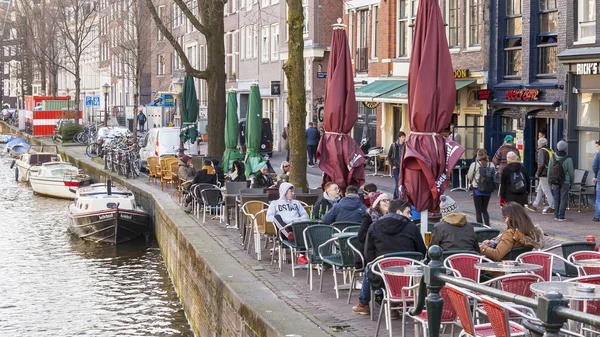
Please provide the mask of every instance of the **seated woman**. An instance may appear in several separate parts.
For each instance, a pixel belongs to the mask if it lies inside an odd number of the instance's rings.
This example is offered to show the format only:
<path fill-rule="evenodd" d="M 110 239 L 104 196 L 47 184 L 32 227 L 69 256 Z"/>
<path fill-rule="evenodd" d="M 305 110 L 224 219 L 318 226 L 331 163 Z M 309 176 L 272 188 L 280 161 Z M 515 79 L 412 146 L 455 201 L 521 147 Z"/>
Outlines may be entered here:
<path fill-rule="evenodd" d="M 502 209 L 502 214 L 507 225 L 507 229 L 497 240 L 487 240 L 482 243 L 480 247 L 480 253 L 490 259 L 497 262 L 507 259 L 511 249 L 519 247 L 529 247 L 538 249 L 543 248 L 543 232 L 541 228 L 533 223 L 523 206 L 515 202 L 508 202 Z"/>
<path fill-rule="evenodd" d="M 329 181 L 324 186 L 324 193 L 322 194 L 314 205 L 312 215 L 314 219 L 319 219 L 333 207 L 340 199 L 340 189 L 336 183 Z"/>
<path fill-rule="evenodd" d="M 260 172 L 256 173 L 252 184 L 251 188 L 270 188 L 275 186 L 274 182 L 272 178 L 269 173 L 269 171 L 267 165 L 264 165 L 260 170 Z"/>
<path fill-rule="evenodd" d="M 189 187 L 191 179 L 192 181 L 196 175 L 196 172 L 192 163 L 191 156 L 185 155 L 179 160 L 178 167 L 179 165 L 178 172 L 178 176 L 182 183 L 183 188 L 186 189 Z"/>
<path fill-rule="evenodd" d="M 244 171 L 244 167 L 242 163 L 240 161 L 236 160 L 235 162 L 234 160 L 232 167 L 232 171 L 230 172 L 225 176 L 226 180 L 233 182 L 243 182 L 247 180 Z"/>
<path fill-rule="evenodd" d="M 290 163 L 287 161 L 285 161 L 281 163 L 281 166 L 282 172 L 277 178 L 277 187 L 278 187 L 284 182 L 289 182 L 290 168 Z"/>
<path fill-rule="evenodd" d="M 204 160 L 204 165 L 200 171 L 198 171 L 192 182 L 192 185 L 197 184 L 204 183 L 216 185 L 217 183 L 217 176 L 215 171 L 211 164 L 210 160 Z"/>
<path fill-rule="evenodd" d="M 280 198 L 271 202 L 266 215 L 266 220 L 273 223 L 280 228 L 296 221 L 300 221 L 309 220 L 309 215 L 299 201 L 295 199 L 294 186 L 290 183 L 282 183 L 279 189 Z M 282 231 L 283 236 L 282 238 L 290 241 L 294 241 L 292 228 Z"/>
<path fill-rule="evenodd" d="M 380 218 L 388 213 L 390 202 L 390 198 L 388 194 L 379 192 L 372 192 L 370 195 L 370 205 L 362 219 L 360 228 L 358 232 L 358 237 L 359 247 L 356 247 L 362 252 L 364 252 L 364 247 L 368 230 L 374 222 L 377 222 Z M 360 267 L 362 262 L 357 253 L 355 256 L 355 266 Z"/>

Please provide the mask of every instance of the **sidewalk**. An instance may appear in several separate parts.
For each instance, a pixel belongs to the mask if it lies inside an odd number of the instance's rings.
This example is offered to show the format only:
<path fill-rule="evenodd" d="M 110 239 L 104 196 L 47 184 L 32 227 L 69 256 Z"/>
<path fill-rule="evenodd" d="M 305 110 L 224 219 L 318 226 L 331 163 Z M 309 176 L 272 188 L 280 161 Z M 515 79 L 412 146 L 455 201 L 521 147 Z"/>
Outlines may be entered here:
<path fill-rule="evenodd" d="M 534 223 L 539 225 L 547 235 L 546 247 L 566 241 L 585 241 L 586 235 L 595 235 L 600 240 L 600 223 L 592 222 L 594 208 L 582 209 L 581 213 L 577 213 L 577 207 L 566 211 L 566 217 L 568 221 L 564 222 L 555 221 L 552 214 L 542 215 L 540 206 L 538 213 L 528 212 Z M 445 193 L 454 199 L 461 210 L 467 214 L 469 221 L 476 221 L 474 205 L 472 199 L 471 192 L 465 192 L 461 191 L 451 192 L 449 188 Z M 380 175 L 372 176 L 373 170 L 366 169 L 366 183 L 372 183 L 376 184 L 379 190 L 392 195 L 394 187 L 393 177 Z M 492 226 L 504 231 L 505 227 L 499 204 L 499 196 L 493 195 L 490 201 L 488 210 L 490 214 L 490 221 Z M 316 165 L 314 168 L 307 167 L 307 177 L 310 188 L 320 188 L 322 172 Z M 280 165 L 285 158 L 285 153 L 279 152 L 275 152 L 270 161 L 272 165 L 278 174 L 281 172 Z"/>

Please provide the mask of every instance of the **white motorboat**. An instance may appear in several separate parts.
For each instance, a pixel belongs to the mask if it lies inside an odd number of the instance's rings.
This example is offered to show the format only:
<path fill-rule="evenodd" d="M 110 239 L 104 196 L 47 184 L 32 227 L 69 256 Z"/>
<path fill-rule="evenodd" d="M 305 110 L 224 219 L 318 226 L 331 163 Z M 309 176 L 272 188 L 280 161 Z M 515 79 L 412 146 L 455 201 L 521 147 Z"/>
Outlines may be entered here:
<path fill-rule="evenodd" d="M 41 165 L 36 173 L 30 174 L 29 179 L 32 188 L 34 192 L 43 195 L 59 198 L 74 199 L 76 194 L 74 189 L 89 185 L 91 181 L 90 175 L 80 174 L 78 168 L 68 163 L 60 162 L 48 162 Z"/>
<path fill-rule="evenodd" d="M 125 187 L 115 187 L 110 180 L 105 184 L 95 184 L 77 189 L 74 202 L 68 206 L 69 230 L 83 239 L 98 242 L 103 242 L 115 244 L 133 239 L 149 231 L 149 215 L 136 201 L 133 193 Z"/>
<path fill-rule="evenodd" d="M 56 145 L 31 145 L 27 151 L 27 152 L 21 154 L 19 158 L 14 161 L 11 167 L 16 166 L 17 172 L 17 180 L 21 182 L 28 182 L 30 176 L 37 174 L 42 164 L 52 162 L 63 162 Z"/>

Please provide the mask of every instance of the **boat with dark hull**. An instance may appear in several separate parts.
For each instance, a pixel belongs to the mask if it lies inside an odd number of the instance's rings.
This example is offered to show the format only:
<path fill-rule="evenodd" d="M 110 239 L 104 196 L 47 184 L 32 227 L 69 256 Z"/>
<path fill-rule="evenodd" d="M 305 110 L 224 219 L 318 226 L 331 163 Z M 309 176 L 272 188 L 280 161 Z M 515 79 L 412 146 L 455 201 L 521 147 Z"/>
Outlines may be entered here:
<path fill-rule="evenodd" d="M 141 206 L 136 203 L 133 193 L 124 187 L 115 187 L 110 181 L 105 184 L 94 184 L 77 190 L 74 202 L 68 206 L 69 230 L 84 240 L 115 244 L 122 243 L 143 235 L 149 231 L 149 216 Z"/>

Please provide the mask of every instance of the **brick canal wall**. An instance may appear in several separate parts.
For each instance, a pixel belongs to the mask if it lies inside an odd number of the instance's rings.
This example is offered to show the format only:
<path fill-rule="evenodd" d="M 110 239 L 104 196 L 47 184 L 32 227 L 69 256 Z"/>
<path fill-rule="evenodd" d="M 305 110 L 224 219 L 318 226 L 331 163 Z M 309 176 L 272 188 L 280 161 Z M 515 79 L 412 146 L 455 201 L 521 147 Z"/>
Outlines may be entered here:
<path fill-rule="evenodd" d="M 176 201 L 158 187 L 147 184 L 143 179 L 127 180 L 104 171 L 102 166 L 67 145 L 60 148 L 64 158 L 92 176 L 95 182 L 105 182 L 108 177 L 117 184 L 125 186 L 136 195 L 136 199 L 153 217 L 155 235 L 173 283 L 179 295 L 192 328 L 197 336 L 229 336 L 233 337 L 248 336 L 330 336 L 301 314 L 295 311 L 281 300 L 238 261 L 226 252 L 227 247 L 223 247 L 213 234 L 181 210 Z M 44 140 L 18 133 L 4 123 L 0 121 L 0 134 L 17 134 L 21 137 L 29 139 L 31 144 L 40 144 Z"/>

